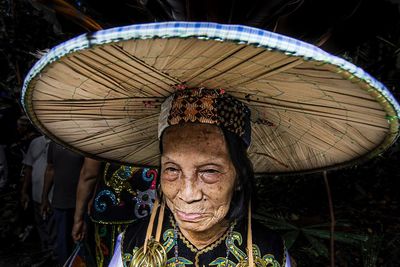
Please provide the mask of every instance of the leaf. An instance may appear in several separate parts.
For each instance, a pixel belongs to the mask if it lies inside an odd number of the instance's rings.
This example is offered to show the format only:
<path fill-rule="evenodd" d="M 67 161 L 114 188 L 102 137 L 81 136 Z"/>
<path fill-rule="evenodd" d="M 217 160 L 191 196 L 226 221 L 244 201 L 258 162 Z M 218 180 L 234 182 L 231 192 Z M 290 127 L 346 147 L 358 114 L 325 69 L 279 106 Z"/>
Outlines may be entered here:
<path fill-rule="evenodd" d="M 376 263 L 378 259 L 378 256 L 381 250 L 383 238 L 383 236 L 379 235 L 373 235 L 368 238 L 368 239 L 362 246 L 363 266 L 366 267 L 372 267 L 376 266 Z"/>
<path fill-rule="evenodd" d="M 317 254 L 318 256 L 322 256 L 327 258 L 328 256 L 328 250 L 326 246 L 321 242 L 317 239 L 307 234 L 305 234 L 306 237 L 310 243 Z"/>
<path fill-rule="evenodd" d="M 298 230 L 298 227 L 295 226 L 287 222 L 286 221 L 285 219 L 281 218 L 275 218 L 268 216 L 264 216 L 256 214 L 254 214 L 253 217 L 254 218 L 258 220 L 263 224 L 268 227 L 274 230 Z"/>
<path fill-rule="evenodd" d="M 73 22 L 89 31 L 98 30 L 102 29 L 101 25 L 97 23 L 94 19 L 84 14 L 68 2 L 64 0 L 59 0 L 43 1 L 45 0 L 34 1 L 30 0 L 32 5 L 39 10 L 43 11 L 46 16 L 45 17 L 48 21 L 57 27 L 57 31 L 61 31 L 61 27 L 57 19 L 56 14 L 64 16 L 67 19 Z"/>
<path fill-rule="evenodd" d="M 368 240 L 368 235 L 339 232 L 335 232 L 334 235 L 334 239 L 337 241 L 345 243 L 354 244 L 359 244 L 360 242 L 364 242 Z M 304 234 L 324 239 L 331 239 L 330 232 L 331 231 L 325 230 L 309 229 L 303 228 L 302 230 Z"/>
<path fill-rule="evenodd" d="M 325 222 L 327 223 L 316 224 L 310 225 L 303 228 L 309 229 L 316 228 L 329 228 L 330 226 L 330 222 Z M 335 221 L 335 226 L 338 227 L 350 227 L 350 223 L 349 223 L 345 221 L 337 221 L 336 223 Z"/>
<path fill-rule="evenodd" d="M 283 236 L 284 241 L 285 239 L 285 245 L 287 249 L 290 249 L 297 239 L 299 235 L 300 231 L 298 230 L 294 231 L 290 231 L 286 233 Z"/>

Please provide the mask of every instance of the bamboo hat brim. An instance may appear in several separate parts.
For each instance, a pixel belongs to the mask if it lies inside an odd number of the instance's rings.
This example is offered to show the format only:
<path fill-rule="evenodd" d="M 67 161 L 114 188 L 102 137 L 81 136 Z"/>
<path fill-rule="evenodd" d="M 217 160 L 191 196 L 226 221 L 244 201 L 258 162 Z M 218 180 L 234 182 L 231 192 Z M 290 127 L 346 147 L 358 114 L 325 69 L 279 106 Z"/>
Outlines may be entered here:
<path fill-rule="evenodd" d="M 252 141 L 248 153 L 256 173 L 283 174 L 315 171 L 343 166 L 370 158 L 382 152 L 397 139 L 399 125 L 398 116 L 400 109 L 398 104 L 391 94 L 383 85 L 361 69 L 338 57 L 331 55 L 312 45 L 268 31 L 242 26 L 187 22 L 168 22 L 136 25 L 100 31 L 92 34 L 85 34 L 61 44 L 49 51 L 29 72 L 24 82 L 22 100 L 25 109 L 30 118 L 42 132 L 59 143 L 85 155 L 100 159 L 144 166 L 159 166 L 159 147 L 157 135 L 158 119 L 161 103 L 174 92 L 174 85 L 183 83 L 188 87 L 221 88 L 247 105 L 252 113 Z"/>

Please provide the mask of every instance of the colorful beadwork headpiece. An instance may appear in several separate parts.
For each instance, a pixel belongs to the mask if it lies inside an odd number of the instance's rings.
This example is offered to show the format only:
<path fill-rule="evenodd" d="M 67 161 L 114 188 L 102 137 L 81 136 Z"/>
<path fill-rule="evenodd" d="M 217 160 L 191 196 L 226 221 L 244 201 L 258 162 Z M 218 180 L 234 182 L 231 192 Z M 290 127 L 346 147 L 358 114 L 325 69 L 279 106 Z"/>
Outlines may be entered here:
<path fill-rule="evenodd" d="M 166 127 L 184 123 L 203 123 L 216 125 L 239 136 L 245 143 L 249 147 L 251 139 L 250 110 L 246 105 L 228 94 L 222 89 L 190 88 L 185 88 L 177 91 L 172 95 L 162 104 L 159 122 L 158 134 L 159 138 Z"/>

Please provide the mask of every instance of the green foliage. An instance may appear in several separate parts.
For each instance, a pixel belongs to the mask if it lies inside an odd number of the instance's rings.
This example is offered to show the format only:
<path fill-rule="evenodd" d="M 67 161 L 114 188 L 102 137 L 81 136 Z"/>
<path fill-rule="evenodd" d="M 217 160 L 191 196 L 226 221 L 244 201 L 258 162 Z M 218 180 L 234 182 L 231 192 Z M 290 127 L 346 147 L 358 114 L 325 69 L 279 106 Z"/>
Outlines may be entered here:
<path fill-rule="evenodd" d="M 286 245 L 287 249 L 291 249 L 296 241 L 303 236 L 309 242 L 305 245 L 310 249 L 306 250 L 310 255 L 309 256 L 323 257 L 327 258 L 329 254 L 327 244 L 325 241 L 331 239 L 330 233 L 329 224 L 320 224 L 305 226 L 297 226 L 286 221 L 288 220 L 278 216 L 266 215 L 267 213 L 255 214 L 253 217 L 261 222 L 266 226 L 281 233 Z M 363 248 L 365 243 L 369 240 L 367 234 L 361 234 L 344 232 L 334 231 L 334 238 L 335 242 L 340 242 L 351 245 L 358 249 Z M 337 223 L 338 227 L 348 226 L 347 224 Z"/>
<path fill-rule="evenodd" d="M 375 267 L 378 259 L 379 252 L 380 252 L 384 236 L 380 235 L 371 235 L 368 240 L 362 244 L 362 251 L 364 267 Z"/>

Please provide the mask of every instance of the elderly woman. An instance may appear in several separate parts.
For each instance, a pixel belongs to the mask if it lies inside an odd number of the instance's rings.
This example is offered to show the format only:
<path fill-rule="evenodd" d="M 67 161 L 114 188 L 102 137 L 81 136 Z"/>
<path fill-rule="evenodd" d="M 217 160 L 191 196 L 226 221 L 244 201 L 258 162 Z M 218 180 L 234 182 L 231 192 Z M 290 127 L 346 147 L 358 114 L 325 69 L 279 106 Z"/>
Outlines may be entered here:
<path fill-rule="evenodd" d="M 281 238 L 271 231 L 251 220 L 251 200 L 254 196 L 253 179 L 255 174 L 288 174 L 319 171 L 354 164 L 380 154 L 398 138 L 400 106 L 387 89 L 367 73 L 342 59 L 331 55 L 311 45 L 278 34 L 243 26 L 188 22 L 167 22 L 128 26 L 80 36 L 54 48 L 33 67 L 25 79 L 22 102 L 32 121 L 48 136 L 69 148 L 95 158 L 149 167 L 160 167 L 159 196 L 150 218 L 132 224 L 121 236 L 111 266 L 290 266 L 290 261 Z"/>
<path fill-rule="evenodd" d="M 156 208 L 150 220 L 141 221 L 127 229 L 123 235 L 121 244 L 117 248 L 111 266 L 249 266 L 249 261 L 258 266 L 291 266 L 282 239 L 273 232 L 258 224 L 251 224 L 251 207 L 250 202 L 253 191 L 253 181 L 254 175 L 251 162 L 247 156 L 246 150 L 249 144 L 250 128 L 250 112 L 244 104 L 220 90 L 201 89 L 187 89 L 179 91 L 166 100 L 167 105 L 163 105 L 162 113 L 168 113 L 166 127 L 160 131 L 161 172 L 160 185 L 161 207 L 155 220 Z"/>

